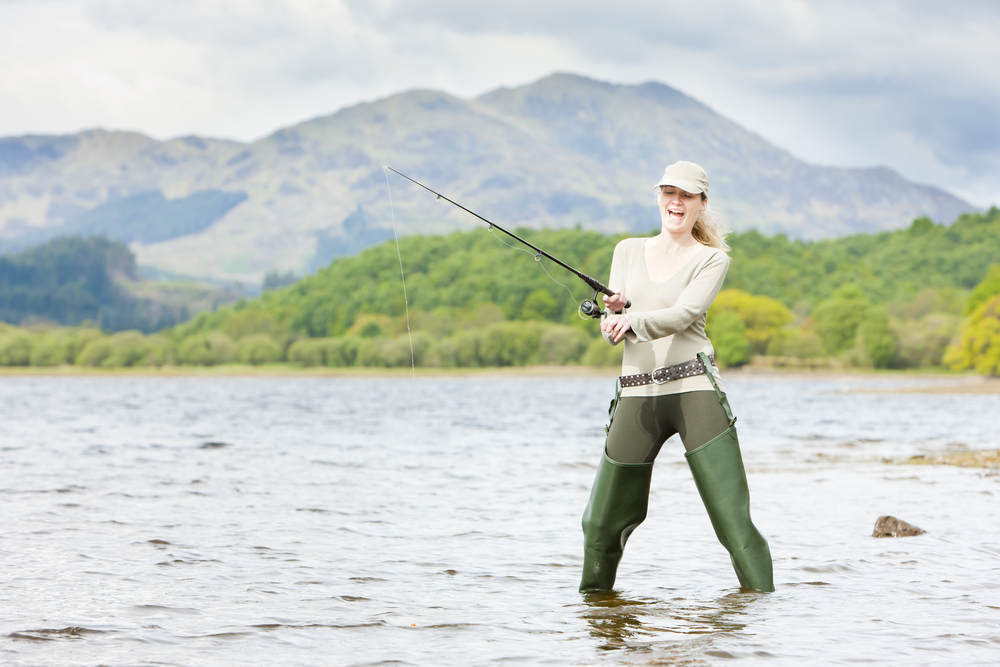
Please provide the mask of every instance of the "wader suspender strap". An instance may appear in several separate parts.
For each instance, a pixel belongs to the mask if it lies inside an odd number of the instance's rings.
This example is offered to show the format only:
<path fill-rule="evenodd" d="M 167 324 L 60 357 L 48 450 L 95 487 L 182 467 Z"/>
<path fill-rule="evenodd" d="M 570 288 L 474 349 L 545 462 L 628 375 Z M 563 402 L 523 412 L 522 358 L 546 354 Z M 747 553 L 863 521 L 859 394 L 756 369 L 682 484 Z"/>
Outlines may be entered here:
<path fill-rule="evenodd" d="M 733 414 L 725 394 L 720 389 L 710 367 L 710 362 L 708 356 L 703 351 L 697 354 L 698 359 L 705 365 L 705 373 L 710 381 L 729 420 L 729 426 L 731 427 L 736 423 L 736 418 Z"/>
<path fill-rule="evenodd" d="M 608 423 L 604 430 L 608 434 L 619 404 L 622 387 L 620 381 L 616 379 L 616 387 L 615 396 L 609 407 L 609 418 Z"/>

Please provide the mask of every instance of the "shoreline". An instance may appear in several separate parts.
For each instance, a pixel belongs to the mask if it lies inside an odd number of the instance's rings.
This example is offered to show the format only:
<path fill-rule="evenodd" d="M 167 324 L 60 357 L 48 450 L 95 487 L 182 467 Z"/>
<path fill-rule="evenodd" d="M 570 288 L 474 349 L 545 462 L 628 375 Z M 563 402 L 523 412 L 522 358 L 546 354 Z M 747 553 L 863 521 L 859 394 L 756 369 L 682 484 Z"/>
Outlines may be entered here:
<path fill-rule="evenodd" d="M 577 378 L 616 378 L 618 368 L 597 368 L 586 366 L 530 366 L 474 368 L 348 367 L 300 367 L 283 363 L 257 366 L 241 364 L 229 364 L 214 366 L 173 366 L 151 367 L 96 368 L 67 365 L 48 367 L 0 367 L 0 378 L 7 377 L 147 377 L 151 378 L 184 377 L 220 378 L 229 377 L 290 378 L 307 377 L 324 378 L 349 377 L 400 379 L 408 378 L 465 377 L 487 378 L 492 377 Z"/>
<path fill-rule="evenodd" d="M 591 378 L 614 379 L 618 374 L 618 367 L 562 366 L 530 366 L 471 368 L 455 368 L 303 367 L 281 363 L 256 366 L 241 364 L 228 364 L 217 366 L 179 366 L 112 368 L 96 368 L 67 365 L 48 367 L 0 367 L 0 377 L 139 377 L 159 378 L 176 377 L 213 378 L 221 377 L 290 378 L 422 378 L 552 378 L 556 379 Z M 736 379 L 762 379 L 829 380 L 842 379 L 879 381 L 892 380 L 921 383 L 915 386 L 877 387 L 859 387 L 848 391 L 862 393 L 933 393 L 956 394 L 1000 394 L 1000 379 L 941 371 L 874 371 L 870 369 L 812 369 L 748 366 L 724 370 L 724 376 Z"/>

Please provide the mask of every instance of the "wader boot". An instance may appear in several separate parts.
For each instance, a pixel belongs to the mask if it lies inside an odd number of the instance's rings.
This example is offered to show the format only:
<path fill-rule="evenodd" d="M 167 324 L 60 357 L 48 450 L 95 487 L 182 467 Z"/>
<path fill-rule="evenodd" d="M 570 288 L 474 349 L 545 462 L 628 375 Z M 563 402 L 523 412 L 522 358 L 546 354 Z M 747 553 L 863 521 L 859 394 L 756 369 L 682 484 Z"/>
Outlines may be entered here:
<path fill-rule="evenodd" d="M 585 537 L 585 553 L 580 592 L 608 591 L 612 589 L 625 544 L 630 535 L 646 517 L 653 463 L 621 463 L 613 461 L 604 453 L 600 462 L 590 498 L 582 519 L 582 525 Z"/>
<path fill-rule="evenodd" d="M 719 540 L 729 553 L 741 587 L 766 592 L 774 592 L 772 564 L 768 543 L 752 523 L 749 506 L 749 491 L 735 426 L 731 425 L 726 431 L 707 443 L 686 454 L 695 482 Z"/>

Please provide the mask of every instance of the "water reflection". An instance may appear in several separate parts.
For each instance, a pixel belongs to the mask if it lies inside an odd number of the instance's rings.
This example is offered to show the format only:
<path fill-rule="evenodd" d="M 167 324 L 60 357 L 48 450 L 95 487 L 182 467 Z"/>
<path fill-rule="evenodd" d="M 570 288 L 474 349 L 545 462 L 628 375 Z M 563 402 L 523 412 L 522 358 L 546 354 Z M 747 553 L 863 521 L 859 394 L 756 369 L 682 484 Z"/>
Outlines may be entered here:
<path fill-rule="evenodd" d="M 599 642 L 598 648 L 603 651 L 666 651 L 670 654 L 670 658 L 660 655 L 656 664 L 697 665 L 705 664 L 703 660 L 687 654 L 697 650 L 700 655 L 716 635 L 740 633 L 747 626 L 743 616 L 749 606 L 767 599 L 767 594 L 746 590 L 727 594 L 708 602 L 693 602 L 688 599 L 659 600 L 654 598 L 634 597 L 621 594 L 614 591 L 584 594 L 584 609 L 580 616 L 587 624 L 590 636 Z"/>
<path fill-rule="evenodd" d="M 650 634 L 638 618 L 643 607 L 659 603 L 658 601 L 626 597 L 614 591 L 608 592 L 596 592 L 584 594 L 585 609 L 581 616 L 590 626 L 589 631 L 592 637 L 601 642 L 599 646 L 600 650 L 613 650 L 628 648 L 630 638 Z"/>

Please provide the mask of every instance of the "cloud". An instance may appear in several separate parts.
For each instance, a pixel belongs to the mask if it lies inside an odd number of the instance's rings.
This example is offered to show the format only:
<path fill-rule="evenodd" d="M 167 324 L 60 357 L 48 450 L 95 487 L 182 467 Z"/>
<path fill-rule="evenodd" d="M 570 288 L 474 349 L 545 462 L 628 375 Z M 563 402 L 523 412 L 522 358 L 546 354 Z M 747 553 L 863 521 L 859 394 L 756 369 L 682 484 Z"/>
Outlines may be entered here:
<path fill-rule="evenodd" d="M 656 80 L 678 88 L 805 160 L 846 166 L 889 165 L 916 181 L 936 183 L 983 205 L 1000 201 L 1000 77 L 994 71 L 1000 55 L 1000 2 L 970 0 L 950 6 L 927 0 L 890 0 L 874 3 L 851 0 L 706 0 L 697 4 L 658 0 L 624 0 L 618 4 L 576 0 L 509 0 L 503 4 L 450 0 L 45 0 L 33 2 L 2 0 L 0 8 L 0 135 L 28 132 L 68 132 L 92 126 L 138 129 L 160 138 L 193 133 L 250 140 L 292 123 L 407 89 L 434 88 L 468 97 L 505 85 L 524 84 L 555 71 L 570 71 L 625 84 Z"/>

